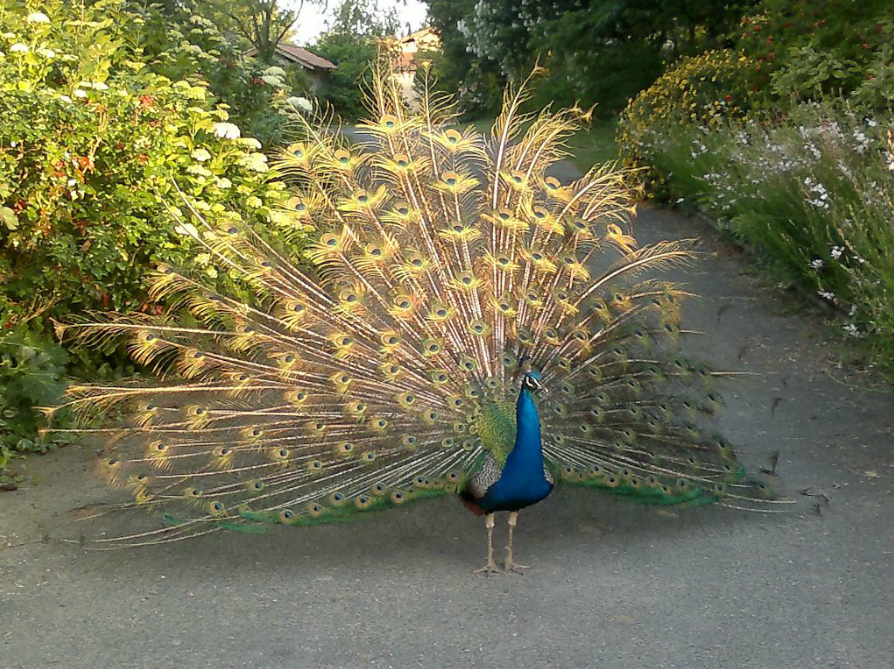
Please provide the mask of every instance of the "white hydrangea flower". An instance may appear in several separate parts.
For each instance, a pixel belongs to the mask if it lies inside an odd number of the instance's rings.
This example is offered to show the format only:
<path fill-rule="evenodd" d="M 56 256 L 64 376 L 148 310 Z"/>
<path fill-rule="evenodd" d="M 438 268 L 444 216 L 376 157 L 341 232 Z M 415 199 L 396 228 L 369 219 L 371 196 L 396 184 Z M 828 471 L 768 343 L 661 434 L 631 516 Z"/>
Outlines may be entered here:
<path fill-rule="evenodd" d="M 262 153 L 252 153 L 243 158 L 243 164 L 248 168 L 254 171 L 261 172 L 265 172 L 268 170 L 267 163 L 267 156 Z"/>
<path fill-rule="evenodd" d="M 289 97 L 287 101 L 292 106 L 305 112 L 311 112 L 313 109 L 312 103 L 306 98 L 297 96 Z"/>
<path fill-rule="evenodd" d="M 187 223 L 182 223 L 175 228 L 175 232 L 181 235 L 195 237 L 193 238 L 198 238 L 198 231 L 196 227 L 191 223 L 185 222 Z"/>
<path fill-rule="evenodd" d="M 29 51 L 29 47 L 25 44 L 21 43 L 15 43 L 10 48 L 10 53 L 26 53 Z"/>
<path fill-rule="evenodd" d="M 234 124 L 226 122 L 220 122 L 213 124 L 212 131 L 218 137 L 224 139 L 237 139 L 242 135 L 239 127 Z"/>
<path fill-rule="evenodd" d="M 26 17 L 26 21 L 30 23 L 39 23 L 37 24 L 45 23 L 49 23 L 50 19 L 47 15 L 41 12 L 33 12 Z"/>
<path fill-rule="evenodd" d="M 187 168 L 187 172 L 196 176 L 209 178 L 214 175 L 210 171 L 200 165 L 192 165 Z"/>
<path fill-rule="evenodd" d="M 211 159 L 211 154 L 206 149 L 202 148 L 198 148 L 191 152 L 191 155 L 194 159 L 200 162 L 203 162 Z"/>

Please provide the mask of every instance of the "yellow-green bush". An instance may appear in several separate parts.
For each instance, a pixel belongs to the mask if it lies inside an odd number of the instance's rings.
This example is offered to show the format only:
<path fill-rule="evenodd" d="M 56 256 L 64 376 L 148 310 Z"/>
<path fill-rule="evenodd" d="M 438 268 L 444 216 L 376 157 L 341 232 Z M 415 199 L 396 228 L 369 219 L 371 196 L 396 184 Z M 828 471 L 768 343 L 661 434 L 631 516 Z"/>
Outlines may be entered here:
<path fill-rule="evenodd" d="M 151 314 L 162 307 L 148 302 L 142 283 L 143 274 L 159 261 L 178 263 L 192 239 L 189 228 L 175 224 L 167 208 L 179 206 L 179 189 L 196 200 L 196 207 L 267 227 L 285 196 L 284 184 L 268 179 L 267 159 L 258 140 L 244 136 L 202 81 L 172 81 L 149 70 L 135 34 L 143 18 L 130 11 L 125 0 L 74 1 L 46 0 L 39 4 L 0 0 L 0 376 L 5 390 L 0 395 L 0 468 L 12 452 L 36 448 L 29 438 L 38 422 L 35 404 L 49 404 L 63 374 L 102 363 L 98 357 L 77 359 L 70 366 L 52 343 L 50 319 L 70 316 L 86 309 L 141 310 Z M 204 257 L 205 264 L 190 269 L 227 282 L 226 272 Z M 270 236 L 294 236 L 278 224 Z M 22 358 L 13 352 L 33 349 L 37 352 Z"/>
<path fill-rule="evenodd" d="M 750 81 L 751 73 L 748 60 L 744 55 L 730 50 L 714 50 L 692 57 L 684 58 L 631 100 L 620 116 L 617 137 L 621 155 L 626 164 L 639 165 L 649 162 L 648 149 L 659 127 L 665 127 L 670 123 L 688 123 L 712 128 L 720 124 L 726 119 L 744 116 L 754 102 Z"/>

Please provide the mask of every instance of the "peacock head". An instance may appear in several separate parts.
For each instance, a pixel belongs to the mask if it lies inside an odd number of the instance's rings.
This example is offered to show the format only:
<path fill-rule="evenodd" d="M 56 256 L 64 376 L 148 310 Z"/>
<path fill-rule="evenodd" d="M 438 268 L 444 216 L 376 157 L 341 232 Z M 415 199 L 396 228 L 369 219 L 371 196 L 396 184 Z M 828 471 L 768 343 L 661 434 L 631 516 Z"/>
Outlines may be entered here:
<path fill-rule="evenodd" d="M 539 396 L 544 390 L 544 386 L 542 383 L 542 378 L 540 373 L 536 371 L 530 371 L 524 374 L 522 381 L 522 388 Z"/>

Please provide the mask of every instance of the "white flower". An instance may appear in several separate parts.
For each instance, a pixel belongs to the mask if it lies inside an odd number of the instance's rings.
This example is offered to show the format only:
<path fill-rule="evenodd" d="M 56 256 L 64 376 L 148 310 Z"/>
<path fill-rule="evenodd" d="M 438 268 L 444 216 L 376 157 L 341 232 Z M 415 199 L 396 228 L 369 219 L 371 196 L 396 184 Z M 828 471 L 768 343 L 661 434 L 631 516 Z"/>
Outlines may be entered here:
<path fill-rule="evenodd" d="M 29 51 L 29 47 L 25 44 L 21 43 L 16 43 L 10 47 L 10 53 L 26 53 Z"/>
<path fill-rule="evenodd" d="M 844 331 L 848 333 L 850 336 L 857 337 L 860 335 L 858 328 L 855 324 L 851 323 L 843 327 Z"/>
<path fill-rule="evenodd" d="M 243 164 L 250 169 L 259 172 L 265 172 L 268 170 L 267 163 L 267 156 L 262 153 L 252 153 L 243 158 Z"/>
<path fill-rule="evenodd" d="M 37 50 L 38 54 L 43 56 L 48 59 L 52 59 L 56 56 L 56 52 L 54 50 L 47 48 L 41 48 Z"/>
<path fill-rule="evenodd" d="M 285 77 L 286 73 L 284 69 L 280 67 L 276 66 L 272 66 L 264 70 L 264 74 L 277 77 Z"/>
<path fill-rule="evenodd" d="M 835 260 L 839 259 L 843 253 L 844 249 L 839 246 L 832 246 L 830 253 L 831 257 Z"/>
<path fill-rule="evenodd" d="M 256 150 L 261 149 L 262 145 L 260 141 L 255 138 L 251 137 L 240 138 L 240 143 L 251 148 Z"/>
<path fill-rule="evenodd" d="M 92 83 L 92 89 L 103 91 L 108 90 L 109 87 L 103 82 L 96 82 Z"/>
<path fill-rule="evenodd" d="M 47 15 L 41 12 L 33 12 L 26 17 L 26 21 L 32 23 L 49 23 L 50 19 Z"/>
<path fill-rule="evenodd" d="M 199 148 L 192 151 L 191 155 L 196 161 L 203 162 L 211 159 L 211 154 L 205 148 Z"/>
<path fill-rule="evenodd" d="M 83 90 L 79 88 L 75 89 L 73 93 L 75 97 L 80 98 L 85 98 L 87 97 L 87 93 Z"/>
<path fill-rule="evenodd" d="M 227 177 L 221 177 L 223 178 L 218 178 L 216 184 L 219 189 L 228 189 L 232 187 L 232 183 Z"/>
<path fill-rule="evenodd" d="M 191 237 L 198 238 L 198 231 L 196 227 L 192 224 L 187 222 L 179 225 L 175 228 L 175 232 L 182 235 Z"/>
<path fill-rule="evenodd" d="M 213 124 L 212 130 L 216 136 L 225 139 L 238 139 L 241 135 L 241 131 L 235 124 L 224 122 L 220 122 Z"/>
<path fill-rule="evenodd" d="M 287 102 L 292 105 L 292 106 L 305 112 L 311 112 L 313 108 L 312 103 L 307 99 L 303 97 L 294 96 L 289 98 L 288 98 Z"/>
<path fill-rule="evenodd" d="M 187 172 L 196 176 L 209 178 L 214 175 L 208 170 L 200 165 L 192 165 L 187 168 Z"/>
<path fill-rule="evenodd" d="M 833 302 L 835 301 L 835 297 L 834 293 L 827 291 L 818 291 L 818 295 L 822 298 Z"/>
<path fill-rule="evenodd" d="M 61 95 L 60 94 L 59 99 L 60 100 L 67 103 L 72 103 L 72 99 L 68 96 L 66 95 Z"/>
<path fill-rule="evenodd" d="M 815 259 L 810 263 L 810 267 L 813 269 L 817 269 L 817 270 L 822 268 L 825 262 L 821 259 Z"/>

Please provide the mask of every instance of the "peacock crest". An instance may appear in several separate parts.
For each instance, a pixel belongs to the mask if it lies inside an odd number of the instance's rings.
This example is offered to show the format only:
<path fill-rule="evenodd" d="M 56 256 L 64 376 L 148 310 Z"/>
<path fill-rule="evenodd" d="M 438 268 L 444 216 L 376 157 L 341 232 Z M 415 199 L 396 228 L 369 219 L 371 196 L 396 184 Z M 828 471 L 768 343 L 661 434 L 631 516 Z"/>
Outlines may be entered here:
<path fill-rule="evenodd" d="M 711 371 L 679 355 L 681 287 L 653 276 L 655 272 L 692 262 L 691 242 L 667 242 L 640 248 L 629 231 L 634 205 L 626 171 L 598 166 L 573 183 L 561 183 L 549 168 L 568 155 L 566 140 L 576 131 L 581 109 L 521 113 L 529 94 L 526 84 L 506 91 L 502 111 L 488 136 L 457 124 L 455 106 L 423 75 L 419 109 L 410 110 L 387 69 L 379 69 L 369 91 L 369 115 L 355 143 L 329 114 L 297 116 L 300 139 L 279 154 L 275 167 L 294 191 L 287 207 L 269 216 L 285 233 L 311 236 L 303 256 L 293 257 L 237 216 L 205 207 L 184 194 L 181 225 L 194 232 L 195 247 L 242 288 L 226 293 L 213 288 L 196 268 L 161 265 L 151 278 L 150 296 L 171 306 L 166 316 L 94 314 L 63 329 L 89 346 L 124 337 L 132 359 L 162 375 L 158 384 L 71 387 L 66 406 L 87 416 L 123 405 L 132 415 L 126 428 L 95 433 L 112 438 L 98 466 L 104 478 L 130 496 L 121 507 L 145 509 L 162 524 L 98 541 L 108 546 L 140 545 L 271 523 L 303 525 L 336 520 L 437 495 L 462 492 L 484 467 L 503 466 L 516 438 L 515 402 L 523 376 L 534 369 L 547 393 L 538 399 L 544 465 L 556 482 L 590 486 L 656 504 L 713 502 L 744 507 L 768 497 L 762 485 L 748 478 L 727 441 L 700 428 L 697 416 L 721 406 Z"/>

